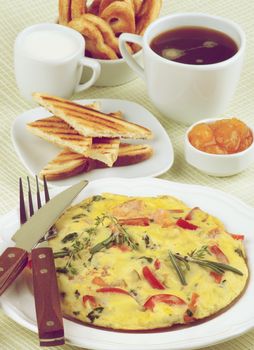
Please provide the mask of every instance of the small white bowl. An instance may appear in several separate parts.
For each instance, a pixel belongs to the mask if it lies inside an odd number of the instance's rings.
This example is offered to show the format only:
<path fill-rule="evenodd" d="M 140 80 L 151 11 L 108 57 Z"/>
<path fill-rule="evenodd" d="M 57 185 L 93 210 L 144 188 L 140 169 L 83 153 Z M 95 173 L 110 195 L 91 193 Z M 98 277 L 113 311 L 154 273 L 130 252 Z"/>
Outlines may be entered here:
<path fill-rule="evenodd" d="M 116 86 L 124 84 L 128 82 L 137 78 L 137 74 L 131 69 L 124 59 L 119 59 L 113 60 L 109 60 L 93 59 L 100 63 L 101 67 L 101 72 L 99 77 L 93 86 L 99 86 L 103 87 Z M 83 72 L 81 82 L 88 81 L 91 77 L 92 71 L 89 69 L 85 68 Z M 142 56 L 142 50 L 139 51 L 133 55 L 133 56 L 138 64 L 142 65 L 143 61 Z"/>
<path fill-rule="evenodd" d="M 223 177 L 228 176 L 234 175 L 241 172 L 251 165 L 254 161 L 254 141 L 250 146 L 250 147 L 243 151 L 238 153 L 222 155 L 212 154 L 201 151 L 194 147 L 190 142 L 188 136 L 193 127 L 201 123 L 207 123 L 207 124 L 226 118 L 220 118 L 216 119 L 207 119 L 201 120 L 194 124 L 187 130 L 185 134 L 184 145 L 185 158 L 187 162 L 194 167 L 207 174 L 213 176 Z M 249 126 L 253 134 L 254 136 L 254 129 Z"/>

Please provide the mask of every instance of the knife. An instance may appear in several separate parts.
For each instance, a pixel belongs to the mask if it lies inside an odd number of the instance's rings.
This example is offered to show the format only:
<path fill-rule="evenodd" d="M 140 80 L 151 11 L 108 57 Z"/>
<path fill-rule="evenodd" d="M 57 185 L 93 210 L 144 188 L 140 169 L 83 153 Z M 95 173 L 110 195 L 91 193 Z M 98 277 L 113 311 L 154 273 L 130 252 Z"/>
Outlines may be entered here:
<path fill-rule="evenodd" d="M 56 196 L 41 208 L 13 235 L 12 240 L 16 243 L 14 247 L 7 248 L 0 257 L 0 297 L 27 265 L 28 258 L 28 254 L 32 249 L 45 234 L 56 221 L 58 218 L 71 203 L 73 200 L 87 184 L 87 181 L 81 181 L 81 182 L 67 189 Z"/>
<path fill-rule="evenodd" d="M 31 257 L 32 263 L 33 285 L 38 331 L 40 346 L 53 346 L 64 345 L 65 341 L 64 336 L 64 327 L 63 323 L 57 279 L 55 268 L 53 250 L 49 247 L 40 247 L 32 250 Z"/>

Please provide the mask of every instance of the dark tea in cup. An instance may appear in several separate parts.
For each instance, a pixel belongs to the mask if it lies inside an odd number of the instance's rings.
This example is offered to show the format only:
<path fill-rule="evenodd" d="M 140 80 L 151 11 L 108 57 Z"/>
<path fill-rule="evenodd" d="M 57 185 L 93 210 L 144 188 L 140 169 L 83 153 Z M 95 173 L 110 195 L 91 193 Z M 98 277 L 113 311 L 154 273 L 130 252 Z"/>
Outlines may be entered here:
<path fill-rule="evenodd" d="M 202 13 L 179 13 L 159 18 L 147 27 L 143 36 L 133 35 L 129 33 L 122 34 L 119 39 L 121 52 L 123 57 L 129 65 L 145 82 L 150 100 L 163 115 L 178 122 L 190 124 L 202 119 L 216 117 L 224 113 L 232 97 L 238 83 L 242 67 L 245 48 L 245 34 L 239 25 L 227 19 Z M 126 42 L 137 44 L 143 48 L 144 68 L 136 63 L 126 48 Z"/>
<path fill-rule="evenodd" d="M 151 42 L 150 46 L 152 50 L 162 57 L 176 62 L 193 65 L 203 65 L 219 63 L 228 59 L 235 55 L 238 50 L 238 46 L 232 38 L 226 34 L 220 31 L 204 27 L 192 26 L 185 26 L 172 29 L 156 36 Z"/>

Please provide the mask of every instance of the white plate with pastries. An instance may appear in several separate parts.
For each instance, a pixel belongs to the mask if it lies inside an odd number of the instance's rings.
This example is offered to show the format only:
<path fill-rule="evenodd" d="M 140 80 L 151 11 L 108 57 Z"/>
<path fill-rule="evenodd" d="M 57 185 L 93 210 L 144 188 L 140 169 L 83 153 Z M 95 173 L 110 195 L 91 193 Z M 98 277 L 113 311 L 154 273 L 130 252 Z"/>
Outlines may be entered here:
<path fill-rule="evenodd" d="M 250 273 L 249 282 L 245 291 L 238 301 L 224 312 L 211 319 L 193 326 L 157 333 L 128 333 L 104 330 L 83 325 L 64 319 L 65 335 L 66 343 L 88 349 L 103 350 L 187 350 L 210 346 L 234 338 L 254 328 L 254 317 L 253 300 L 254 286 L 253 279 L 254 257 L 251 253 L 254 248 L 253 229 L 254 231 L 253 209 L 234 197 L 221 191 L 202 186 L 176 183 L 158 179 L 148 178 L 130 179 L 110 178 L 90 182 L 74 202 L 77 203 L 90 196 L 101 194 L 106 191 L 112 193 L 130 196 L 147 196 L 172 195 L 182 200 L 190 207 L 198 206 L 223 221 L 228 232 L 240 233 L 245 235 L 244 243 L 248 260 L 248 265 Z M 36 320 L 33 296 L 27 273 L 23 273 L 1 297 L 1 306 L 4 312 L 14 321 L 33 332 L 37 332 Z M 0 246 L 0 252 L 10 244 L 10 238 L 19 226 L 18 211 L 16 208 L 0 219 L 2 240 Z M 56 188 L 51 191 L 51 196 L 57 194 L 62 189 Z"/>
<path fill-rule="evenodd" d="M 63 179 L 57 180 L 48 180 L 50 186 L 69 186 L 85 178 L 89 181 L 109 177 L 122 177 L 126 178 L 143 177 L 153 177 L 158 176 L 168 171 L 173 164 L 174 160 L 174 154 L 172 145 L 169 136 L 156 117 L 139 104 L 130 101 L 114 99 L 82 99 L 74 102 L 85 105 L 97 104 L 103 113 L 112 113 L 121 111 L 123 119 L 129 122 L 135 123 L 152 131 L 153 139 L 147 140 L 121 139 L 121 142 L 128 143 L 135 150 L 136 145 L 140 145 L 141 152 L 144 151 L 146 159 L 134 164 L 123 166 L 116 166 L 101 168 L 93 165 L 90 171 L 82 171 L 80 174 Z M 47 141 L 28 131 L 27 124 L 40 119 L 48 118 L 53 115 L 41 106 L 27 111 L 19 115 L 14 122 L 12 128 L 12 139 L 14 147 L 22 163 L 31 175 L 39 174 L 43 168 L 59 154 L 63 149 L 56 145 Z M 135 162 L 135 157 L 130 156 L 127 160 L 123 154 L 123 163 Z M 68 157 L 71 162 L 73 154 L 69 154 Z"/>

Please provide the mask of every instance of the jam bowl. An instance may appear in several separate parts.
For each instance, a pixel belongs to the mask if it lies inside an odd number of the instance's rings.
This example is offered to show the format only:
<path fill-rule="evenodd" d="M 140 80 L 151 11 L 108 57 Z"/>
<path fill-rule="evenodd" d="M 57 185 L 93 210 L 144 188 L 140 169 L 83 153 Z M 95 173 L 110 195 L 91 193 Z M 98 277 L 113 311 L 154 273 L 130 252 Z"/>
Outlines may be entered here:
<path fill-rule="evenodd" d="M 216 154 L 208 153 L 204 151 L 198 149 L 192 145 L 189 139 L 189 134 L 195 126 L 202 123 L 209 124 L 218 121 L 224 120 L 225 118 L 219 118 L 215 119 L 207 119 L 201 120 L 191 126 L 186 132 L 184 138 L 184 150 L 185 158 L 186 162 L 201 171 L 211 176 L 215 176 L 222 177 L 234 175 L 241 172 L 250 166 L 254 161 L 254 143 L 253 140 L 249 147 L 242 151 L 236 153 L 226 154 Z M 254 128 L 248 126 L 254 136 Z"/>

